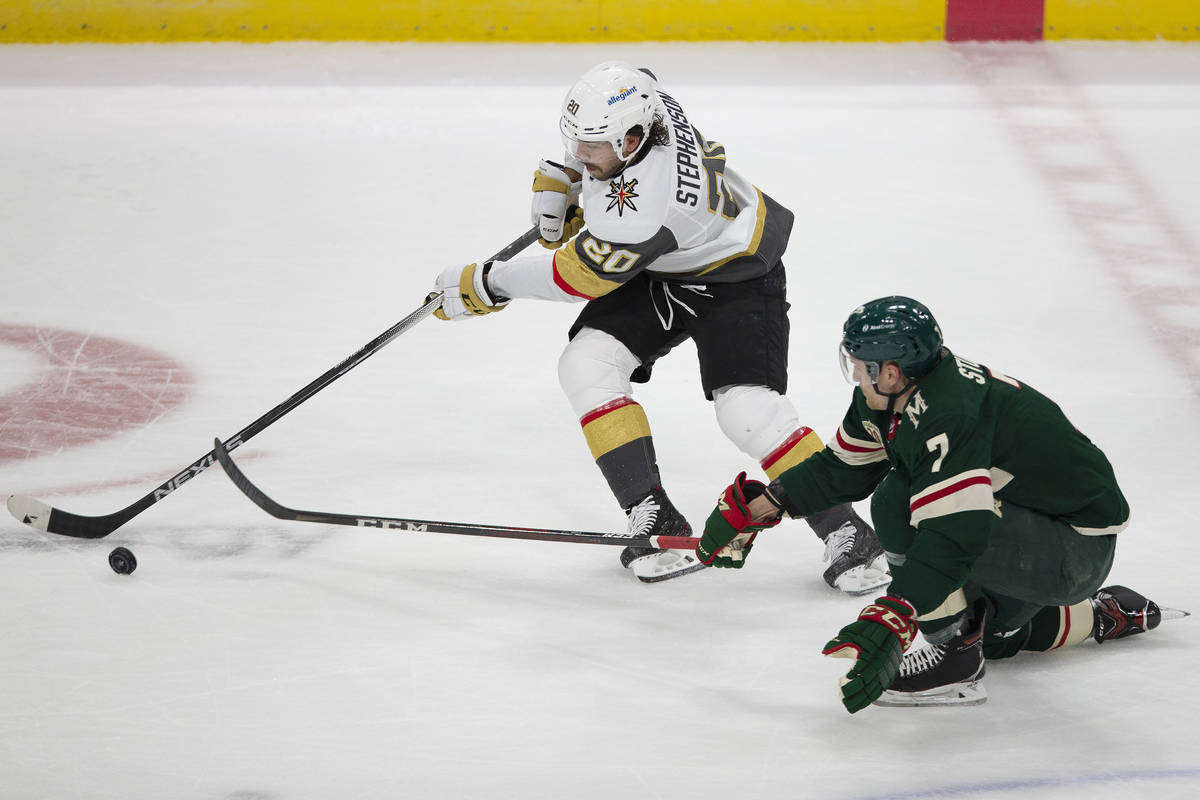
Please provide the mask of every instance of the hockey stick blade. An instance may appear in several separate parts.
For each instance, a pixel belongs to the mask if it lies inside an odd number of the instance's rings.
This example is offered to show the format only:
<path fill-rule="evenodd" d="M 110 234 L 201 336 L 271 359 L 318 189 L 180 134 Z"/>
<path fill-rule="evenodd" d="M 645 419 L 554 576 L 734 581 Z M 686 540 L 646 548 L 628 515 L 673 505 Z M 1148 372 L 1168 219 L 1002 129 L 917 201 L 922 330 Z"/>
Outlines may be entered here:
<path fill-rule="evenodd" d="M 164 482 L 130 506 L 108 515 L 88 516 L 65 511 L 28 496 L 12 495 L 7 499 L 7 508 L 16 519 L 36 529 L 55 534 L 84 539 L 103 538 L 201 473 L 216 461 L 215 453 L 210 451 Z M 350 370 L 393 339 L 434 313 L 440 306 L 442 297 L 439 293 L 428 297 L 422 306 L 358 351 L 326 372 L 229 439 L 228 448 L 233 449 L 252 438 Z"/>
<path fill-rule="evenodd" d="M 107 515 L 91 516 L 76 514 L 58 509 L 29 496 L 13 495 L 7 498 L 7 508 L 16 519 L 38 530 L 76 538 L 91 539 L 103 538 L 170 494 L 216 462 L 216 452 L 210 451 L 129 506 Z M 233 450 L 277 421 L 372 355 L 395 338 L 435 312 L 441 305 L 442 293 L 436 292 L 428 296 L 419 308 L 234 435 L 226 440 L 227 449 Z M 538 238 L 539 230 L 535 225 L 487 260 L 492 261 L 510 259 Z"/>
<path fill-rule="evenodd" d="M 664 536 L 632 536 L 567 530 L 474 524 L 297 510 L 284 506 L 271 498 L 249 480 L 237 465 L 218 438 L 214 443 L 216 458 L 235 486 L 253 502 L 273 517 L 286 520 L 350 526 L 369 529 L 452 534 L 529 540 L 694 550 L 700 541 L 698 537 Z"/>

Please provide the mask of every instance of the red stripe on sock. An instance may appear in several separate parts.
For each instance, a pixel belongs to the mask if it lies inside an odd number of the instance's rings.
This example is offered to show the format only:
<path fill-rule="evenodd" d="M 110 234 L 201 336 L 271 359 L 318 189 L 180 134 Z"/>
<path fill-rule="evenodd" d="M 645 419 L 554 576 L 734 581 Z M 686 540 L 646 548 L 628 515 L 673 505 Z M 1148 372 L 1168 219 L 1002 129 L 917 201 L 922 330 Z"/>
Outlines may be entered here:
<path fill-rule="evenodd" d="M 1059 648 L 1064 645 L 1071 629 L 1071 621 L 1070 606 L 1062 607 L 1061 617 L 1062 616 L 1061 628 L 1062 627 L 1061 635 L 1051 649 Z"/>
<path fill-rule="evenodd" d="M 581 426 L 585 427 L 590 423 L 603 416 L 627 405 L 636 404 L 636 401 L 629 397 L 622 397 L 598 407 L 584 415 L 580 421 Z"/>
<path fill-rule="evenodd" d="M 806 436 L 812 433 L 811 429 L 807 427 L 800 427 L 791 435 L 774 451 L 761 461 L 761 467 L 766 470 L 788 453 L 798 442 Z"/>

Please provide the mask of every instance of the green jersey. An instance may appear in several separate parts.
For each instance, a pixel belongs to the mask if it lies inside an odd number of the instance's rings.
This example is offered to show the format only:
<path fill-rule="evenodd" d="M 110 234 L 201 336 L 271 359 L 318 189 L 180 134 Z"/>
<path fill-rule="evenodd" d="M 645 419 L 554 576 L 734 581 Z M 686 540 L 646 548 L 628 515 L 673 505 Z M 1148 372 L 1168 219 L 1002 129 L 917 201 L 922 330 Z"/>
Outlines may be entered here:
<path fill-rule="evenodd" d="M 888 421 L 886 412 L 870 410 L 860 389 L 855 389 L 852 404 L 835 436 L 822 451 L 779 476 L 792 514 L 804 515 L 868 496 L 891 469 L 901 471 L 910 487 L 908 524 L 917 532 L 902 564 L 892 564 L 892 592 L 907 599 L 922 614 L 933 610 L 966 581 L 974 562 L 986 550 L 999 499 L 1062 521 L 1084 535 L 1116 534 L 1126 526 L 1130 511 L 1105 454 L 1073 426 L 1055 402 L 1025 384 L 946 350 L 943 359 L 919 384 L 902 411 Z"/>

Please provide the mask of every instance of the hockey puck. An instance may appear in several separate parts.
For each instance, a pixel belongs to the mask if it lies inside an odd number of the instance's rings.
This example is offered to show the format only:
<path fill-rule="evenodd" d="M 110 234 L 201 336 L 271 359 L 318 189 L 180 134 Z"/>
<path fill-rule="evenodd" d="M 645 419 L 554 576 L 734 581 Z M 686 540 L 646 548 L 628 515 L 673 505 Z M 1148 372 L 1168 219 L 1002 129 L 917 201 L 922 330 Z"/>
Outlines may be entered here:
<path fill-rule="evenodd" d="M 132 551 L 124 547 L 117 547 L 111 551 L 108 557 L 109 564 L 113 571 L 119 574 L 130 574 L 137 568 L 137 561 Z"/>

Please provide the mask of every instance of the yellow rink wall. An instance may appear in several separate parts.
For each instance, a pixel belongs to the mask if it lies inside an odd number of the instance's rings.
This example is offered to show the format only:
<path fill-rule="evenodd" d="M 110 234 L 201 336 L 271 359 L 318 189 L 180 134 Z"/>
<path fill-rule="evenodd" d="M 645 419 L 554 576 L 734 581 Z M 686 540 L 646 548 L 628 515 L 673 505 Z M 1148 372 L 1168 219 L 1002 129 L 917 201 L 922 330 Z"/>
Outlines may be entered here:
<path fill-rule="evenodd" d="M 1200 40 L 1200 0 L 1052 0 L 1046 3 L 1045 13 L 1046 39 L 1153 39 Z"/>
<path fill-rule="evenodd" d="M 1200 0 L 275 0 L 0 0 L 0 43 L 225 41 L 340 40 L 386 41 L 581 42 L 668 40 L 808 41 L 821 40 L 851 41 L 1095 39 L 1200 39 Z"/>

